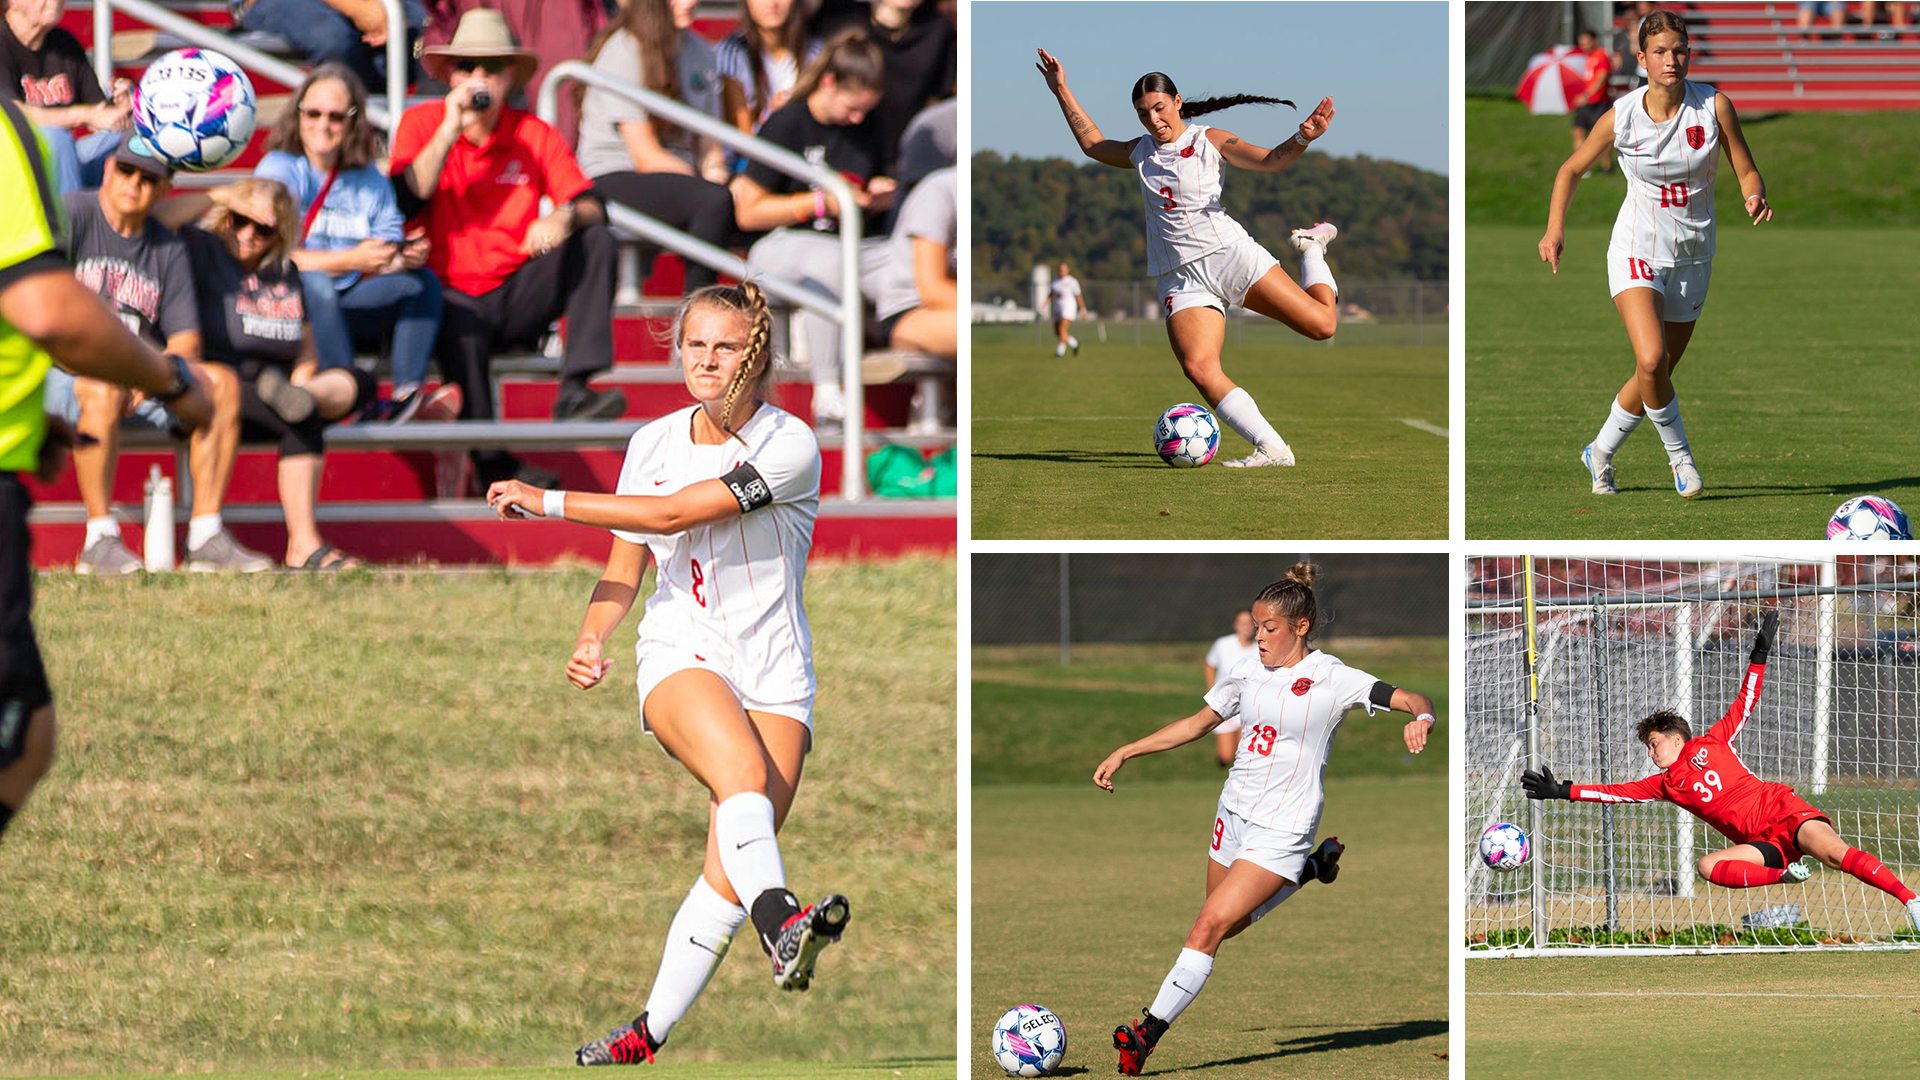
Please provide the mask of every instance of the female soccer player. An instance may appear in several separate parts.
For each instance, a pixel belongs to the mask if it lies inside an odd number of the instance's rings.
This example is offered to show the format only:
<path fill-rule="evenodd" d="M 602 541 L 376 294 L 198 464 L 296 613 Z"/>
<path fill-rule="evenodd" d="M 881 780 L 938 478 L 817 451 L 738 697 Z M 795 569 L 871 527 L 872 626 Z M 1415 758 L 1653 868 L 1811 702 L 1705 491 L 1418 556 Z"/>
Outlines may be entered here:
<path fill-rule="evenodd" d="M 641 1015 L 576 1052 L 581 1066 L 649 1062 L 710 979 L 737 928 L 751 916 L 780 988 L 806 990 L 820 949 L 839 938 L 849 919 L 849 900 L 836 893 L 803 910 L 787 889 L 776 834 L 791 805 L 810 743 L 815 684 L 802 584 L 818 502 L 820 453 L 808 425 L 760 398 L 771 372 L 770 318 L 762 290 L 751 284 L 702 288 L 683 301 L 672 332 L 695 404 L 648 424 L 631 438 L 615 495 L 535 489 L 515 480 L 491 484 L 487 500 L 501 516 L 561 518 L 614 531 L 613 547 L 565 671 L 582 690 L 598 685 L 610 668 L 604 641 L 630 609 L 650 560 L 658 567 L 656 587 L 640 623 L 636 662 L 642 725 L 711 792 L 706 862 L 670 926 L 660 966 Z"/>
<path fill-rule="evenodd" d="M 1243 659 L 1257 659 L 1259 654 L 1255 636 L 1256 629 L 1251 611 L 1243 608 L 1236 612 L 1233 622 L 1233 632 L 1216 639 L 1208 651 L 1204 662 L 1206 687 L 1210 688 L 1218 681 L 1218 677 Z M 1230 767 L 1237 752 L 1240 727 L 1239 719 L 1225 720 L 1215 731 L 1216 755 L 1221 767 Z"/>
<path fill-rule="evenodd" d="M 1225 669 L 1200 711 L 1115 751 L 1094 771 L 1093 782 L 1111 792 L 1113 776 L 1129 758 L 1170 749 L 1202 738 L 1225 719 L 1239 717 L 1245 734 L 1219 801 L 1210 844 L 1205 901 L 1174 966 L 1141 1021 L 1115 1029 L 1120 1073 L 1135 1076 L 1166 1030 L 1205 985 L 1220 944 L 1262 918 L 1310 880 L 1333 882 L 1344 847 L 1335 837 L 1313 844 L 1324 802 L 1323 777 L 1333 732 L 1350 708 L 1389 709 L 1416 715 L 1404 730 L 1405 746 L 1414 754 L 1422 751 L 1435 721 L 1429 697 L 1389 685 L 1309 646 L 1319 618 L 1312 587 L 1316 569 L 1304 561 L 1289 569 L 1284 579 L 1267 586 L 1252 604 L 1259 656 Z"/>
<path fill-rule="evenodd" d="M 1627 195 L 1617 217 L 1607 253 L 1609 287 L 1635 355 L 1635 371 L 1615 396 L 1600 432 L 1581 454 L 1596 494 L 1616 494 L 1612 457 L 1644 417 L 1653 419 L 1666 448 L 1677 494 L 1690 499 L 1704 490 L 1684 429 L 1671 374 L 1689 343 L 1707 292 L 1715 243 L 1713 187 L 1717 152 L 1722 149 L 1738 176 L 1747 213 L 1754 224 L 1772 219 L 1763 180 L 1749 153 L 1732 103 L 1714 87 L 1685 80 L 1690 54 L 1685 23 L 1676 13 L 1662 10 L 1647 16 L 1638 30 L 1638 56 L 1648 73 L 1648 85 L 1622 96 L 1598 119 L 1585 143 L 1559 168 L 1553 188 L 1547 229 L 1537 248 L 1556 274 L 1564 245 L 1564 217 L 1583 173 L 1613 148 L 1627 177 Z"/>
<path fill-rule="evenodd" d="M 1070 333 L 1070 323 L 1084 312 L 1084 304 L 1080 285 L 1070 272 L 1068 262 L 1059 263 L 1058 274 L 1050 286 L 1052 309 L 1057 337 L 1056 357 L 1064 357 L 1070 348 L 1077 357 L 1080 343 Z"/>
<path fill-rule="evenodd" d="M 1765 613 L 1741 689 L 1721 720 L 1696 739 L 1685 719 L 1669 709 L 1652 713 L 1637 725 L 1636 734 L 1661 774 L 1623 785 L 1583 785 L 1556 781 L 1550 768 L 1523 771 L 1522 783 L 1528 798 L 1605 802 L 1669 801 L 1694 814 L 1733 842 L 1733 846 L 1703 856 L 1696 865 L 1699 875 L 1728 889 L 1806 881 L 1810 870 L 1799 860 L 1807 854 L 1895 897 L 1916 929 L 1920 929 L 1920 899 L 1873 855 L 1847 845 L 1822 811 L 1801 799 L 1789 785 L 1759 780 L 1743 763 L 1731 745 L 1757 704 L 1779 612 Z"/>
<path fill-rule="evenodd" d="M 1186 122 L 1189 118 L 1242 103 L 1290 103 L 1274 98 L 1240 95 L 1186 102 L 1166 74 L 1152 72 L 1137 81 L 1131 94 L 1137 116 L 1150 135 L 1125 142 L 1105 139 L 1067 88 L 1061 63 L 1041 48 L 1037 64 L 1085 155 L 1106 165 L 1138 170 L 1145 200 L 1150 274 L 1154 276 L 1166 310 L 1168 336 L 1185 375 L 1230 428 L 1254 445 L 1251 456 L 1221 462 L 1228 467 L 1292 466 L 1294 454 L 1247 393 L 1223 374 L 1220 361 L 1228 306 L 1242 305 L 1317 341 L 1331 337 L 1337 326 L 1337 289 L 1324 250 L 1339 230 L 1326 222 L 1292 232 L 1291 243 L 1302 255 L 1302 284 L 1296 284 L 1269 253 L 1220 207 L 1223 163 L 1254 171 L 1283 172 L 1327 129 L 1335 111 L 1330 97 L 1321 101 L 1293 138 L 1270 150 L 1249 144 L 1224 129 Z"/>

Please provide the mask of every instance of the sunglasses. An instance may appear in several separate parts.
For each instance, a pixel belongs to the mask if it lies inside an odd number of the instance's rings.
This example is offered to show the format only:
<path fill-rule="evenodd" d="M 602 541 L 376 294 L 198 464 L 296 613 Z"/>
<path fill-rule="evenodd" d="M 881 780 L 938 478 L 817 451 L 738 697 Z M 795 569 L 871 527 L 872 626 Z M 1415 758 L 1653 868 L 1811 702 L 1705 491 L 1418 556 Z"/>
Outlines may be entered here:
<path fill-rule="evenodd" d="M 356 109 L 351 108 L 345 111 L 333 111 L 302 107 L 299 111 L 301 117 L 308 121 L 323 120 L 333 124 L 344 124 L 358 114 Z"/>
<path fill-rule="evenodd" d="M 459 74 L 478 70 L 489 75 L 496 75 L 504 73 L 512 69 L 514 61 L 504 58 L 486 58 L 484 59 L 460 59 L 453 62 L 452 69 Z"/>
<path fill-rule="evenodd" d="M 152 184 L 159 183 L 159 178 L 143 169 L 117 161 L 112 166 L 115 174 L 125 179 L 132 179 Z"/>
<path fill-rule="evenodd" d="M 230 211 L 233 231 L 236 237 L 244 230 L 252 231 L 261 240 L 273 240 L 277 234 L 277 230 L 275 226 L 261 222 L 236 212 Z"/>

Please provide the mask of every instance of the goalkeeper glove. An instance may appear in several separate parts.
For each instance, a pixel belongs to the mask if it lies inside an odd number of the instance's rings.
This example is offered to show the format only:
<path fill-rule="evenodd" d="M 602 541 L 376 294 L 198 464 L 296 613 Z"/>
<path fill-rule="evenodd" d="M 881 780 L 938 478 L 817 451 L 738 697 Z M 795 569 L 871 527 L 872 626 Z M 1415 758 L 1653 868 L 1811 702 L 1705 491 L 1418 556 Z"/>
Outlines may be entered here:
<path fill-rule="evenodd" d="M 1548 799 L 1571 800 L 1571 782 L 1556 782 L 1550 767 L 1544 767 L 1539 771 L 1527 770 L 1523 772 L 1522 783 L 1528 798 L 1538 800 Z"/>
<path fill-rule="evenodd" d="M 1763 664 L 1767 662 L 1772 642 L 1779 620 L 1778 609 L 1770 609 L 1764 613 L 1761 626 L 1756 638 L 1750 657 L 1750 664 Z"/>

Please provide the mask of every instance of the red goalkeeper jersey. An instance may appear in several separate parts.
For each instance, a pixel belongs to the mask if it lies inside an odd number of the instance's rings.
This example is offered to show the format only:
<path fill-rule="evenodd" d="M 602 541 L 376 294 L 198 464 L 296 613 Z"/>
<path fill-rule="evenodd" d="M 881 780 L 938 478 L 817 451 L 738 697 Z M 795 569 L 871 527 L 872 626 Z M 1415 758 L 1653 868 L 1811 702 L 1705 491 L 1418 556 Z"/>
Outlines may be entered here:
<path fill-rule="evenodd" d="M 1734 843 L 1746 843 L 1768 836 L 1770 826 L 1804 806 L 1789 785 L 1760 780 L 1741 761 L 1732 744 L 1758 700 L 1766 664 L 1750 664 L 1738 696 L 1722 718 L 1706 734 L 1686 741 L 1676 762 L 1660 774 L 1631 783 L 1612 785 L 1572 785 L 1571 798 L 1575 801 L 1616 802 L 1670 801 L 1696 815 Z"/>

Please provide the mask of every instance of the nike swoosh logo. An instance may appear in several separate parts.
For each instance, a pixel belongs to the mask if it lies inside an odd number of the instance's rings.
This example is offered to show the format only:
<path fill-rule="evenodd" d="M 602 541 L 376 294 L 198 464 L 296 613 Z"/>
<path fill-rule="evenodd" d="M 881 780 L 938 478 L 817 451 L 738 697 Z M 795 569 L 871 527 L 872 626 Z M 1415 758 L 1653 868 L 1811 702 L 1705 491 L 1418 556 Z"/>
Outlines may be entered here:
<path fill-rule="evenodd" d="M 1183 993 L 1192 993 L 1182 986 L 1176 981 L 1172 984 L 1175 988 Z"/>
<path fill-rule="evenodd" d="M 750 844 L 770 839 L 770 837 L 757 837 L 741 842 L 736 844 L 736 850 L 742 849 Z"/>
<path fill-rule="evenodd" d="M 713 947 L 700 941 L 697 937 L 690 936 L 688 941 L 696 947 L 708 952 L 718 958 L 724 957 L 724 951 Z"/>
<path fill-rule="evenodd" d="M 667 481 L 663 479 L 657 479 L 653 481 L 654 486 L 659 486 L 664 485 Z"/>

